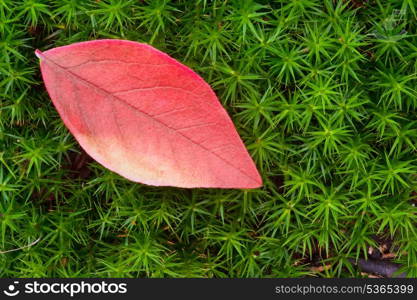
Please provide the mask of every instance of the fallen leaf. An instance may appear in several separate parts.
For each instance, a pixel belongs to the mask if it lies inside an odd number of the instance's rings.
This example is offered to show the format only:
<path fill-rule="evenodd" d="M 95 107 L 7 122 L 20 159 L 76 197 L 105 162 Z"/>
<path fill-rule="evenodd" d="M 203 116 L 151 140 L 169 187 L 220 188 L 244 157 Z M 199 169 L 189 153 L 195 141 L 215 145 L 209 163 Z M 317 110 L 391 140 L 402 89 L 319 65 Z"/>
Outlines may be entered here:
<path fill-rule="evenodd" d="M 163 186 L 225 188 L 256 188 L 262 185 L 262 180 L 254 164 L 227 113 L 220 103 L 210 86 L 195 72 L 164 53 L 148 45 L 130 41 L 114 40 L 95 40 L 56 48 L 43 52 L 36 50 L 36 55 L 40 58 L 42 75 L 48 92 L 58 112 L 66 125 L 79 143 L 90 156 L 107 168 L 133 181 L 150 185 Z"/>
<path fill-rule="evenodd" d="M 361 272 L 362 277 L 363 276 L 366 276 L 368 278 L 384 278 L 383 276 L 371 274 L 372 273 Z"/>
<path fill-rule="evenodd" d="M 314 266 L 310 267 L 310 271 L 316 273 L 318 273 L 326 271 L 330 269 L 331 269 L 331 265 L 330 264 L 326 264 L 328 265 Z"/>
<path fill-rule="evenodd" d="M 387 253 L 382 255 L 382 259 L 393 259 L 397 257 L 397 254 L 393 253 Z"/>

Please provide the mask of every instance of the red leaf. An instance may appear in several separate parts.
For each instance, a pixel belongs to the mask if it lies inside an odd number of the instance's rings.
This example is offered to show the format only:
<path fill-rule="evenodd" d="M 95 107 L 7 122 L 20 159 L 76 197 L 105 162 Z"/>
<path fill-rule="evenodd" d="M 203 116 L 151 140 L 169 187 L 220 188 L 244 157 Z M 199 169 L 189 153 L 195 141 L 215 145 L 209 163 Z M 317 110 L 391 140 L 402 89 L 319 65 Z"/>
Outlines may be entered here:
<path fill-rule="evenodd" d="M 46 87 L 51 98 L 63 121 L 87 153 L 107 168 L 131 180 L 151 185 L 187 187 L 254 188 L 261 186 L 262 181 L 256 168 L 226 112 L 208 84 L 192 70 L 167 55 L 148 45 L 135 42 L 118 40 L 99 40 L 78 43 L 49 50 L 43 53 L 37 50 L 36 54 L 41 60 L 41 70 Z"/>

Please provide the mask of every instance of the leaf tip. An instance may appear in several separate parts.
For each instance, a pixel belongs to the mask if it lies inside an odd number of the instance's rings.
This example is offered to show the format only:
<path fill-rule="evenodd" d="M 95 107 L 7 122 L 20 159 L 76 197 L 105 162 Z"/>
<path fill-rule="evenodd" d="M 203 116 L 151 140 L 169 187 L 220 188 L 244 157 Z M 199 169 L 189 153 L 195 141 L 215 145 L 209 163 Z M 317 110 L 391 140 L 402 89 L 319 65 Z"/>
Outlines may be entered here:
<path fill-rule="evenodd" d="M 44 57 L 42 52 L 40 50 L 36 49 L 35 51 L 35 55 L 40 59 L 44 59 L 42 58 Z"/>
<path fill-rule="evenodd" d="M 252 183 L 245 186 L 244 189 L 254 189 L 261 188 L 263 185 L 263 181 L 261 177 L 258 172 L 257 177 L 253 178 L 253 179 Z"/>
<path fill-rule="evenodd" d="M 251 189 L 255 189 L 260 188 L 263 186 L 263 182 L 261 178 L 251 187 Z"/>

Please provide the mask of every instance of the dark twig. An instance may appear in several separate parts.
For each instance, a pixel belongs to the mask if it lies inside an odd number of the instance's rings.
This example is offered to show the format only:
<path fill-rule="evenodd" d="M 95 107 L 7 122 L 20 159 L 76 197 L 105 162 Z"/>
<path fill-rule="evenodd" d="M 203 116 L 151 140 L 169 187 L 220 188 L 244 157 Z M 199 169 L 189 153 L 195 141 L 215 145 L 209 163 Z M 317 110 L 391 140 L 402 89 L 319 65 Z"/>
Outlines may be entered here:
<path fill-rule="evenodd" d="M 395 273 L 400 269 L 401 265 L 392 262 L 381 260 L 374 260 L 370 259 L 368 260 L 360 258 L 356 261 L 352 259 L 349 261 L 359 267 L 361 271 L 368 273 L 378 274 L 379 275 L 390 278 L 405 278 L 407 273 Z"/>

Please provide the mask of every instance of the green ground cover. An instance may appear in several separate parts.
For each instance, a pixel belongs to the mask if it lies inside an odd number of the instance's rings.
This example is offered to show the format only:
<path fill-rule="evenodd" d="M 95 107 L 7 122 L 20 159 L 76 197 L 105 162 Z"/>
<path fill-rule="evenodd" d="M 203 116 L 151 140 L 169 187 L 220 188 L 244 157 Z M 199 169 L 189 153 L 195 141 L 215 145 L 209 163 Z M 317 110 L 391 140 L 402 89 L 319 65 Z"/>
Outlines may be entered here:
<path fill-rule="evenodd" d="M 238 0 L 234 1 L 184 0 L 0 0 L 0 251 L 0 277 L 288 277 L 313 276 L 331 277 L 364 276 L 351 259 L 368 258 L 371 248 L 379 248 L 386 258 L 398 262 L 409 276 L 417 277 L 417 209 L 415 205 L 417 180 L 417 2 L 413 0 L 332 1 L 328 0 Z M 254 190 L 187 189 L 152 187 L 130 182 L 107 170 L 87 157 L 61 121 L 44 88 L 34 51 L 100 38 L 117 38 L 149 43 L 194 69 L 211 85 L 229 113 L 263 177 L 264 187 Z M 35 245 L 12 252 L 2 253 L 37 241 Z"/>

